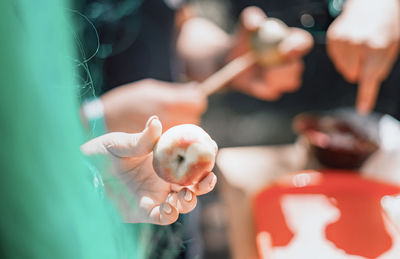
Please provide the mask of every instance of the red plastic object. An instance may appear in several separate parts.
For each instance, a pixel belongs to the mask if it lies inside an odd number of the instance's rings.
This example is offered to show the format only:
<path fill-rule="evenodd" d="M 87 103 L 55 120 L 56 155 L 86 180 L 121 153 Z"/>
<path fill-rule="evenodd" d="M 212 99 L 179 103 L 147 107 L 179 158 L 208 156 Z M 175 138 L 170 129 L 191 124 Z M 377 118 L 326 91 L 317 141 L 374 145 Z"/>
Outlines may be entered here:
<path fill-rule="evenodd" d="M 367 179 L 354 172 L 339 170 L 322 170 L 320 171 L 307 171 L 285 177 L 255 196 L 253 202 L 253 213 L 257 238 L 261 234 L 267 233 L 268 239 L 258 239 L 257 243 L 260 255 L 266 251 L 272 251 L 275 247 L 285 248 L 294 240 L 296 235 L 290 228 L 285 218 L 282 200 L 287 196 L 294 197 L 307 194 L 326 198 L 331 203 L 332 207 L 339 210 L 337 221 L 327 223 L 323 230 L 327 244 L 333 244 L 332 248 L 350 255 L 355 255 L 367 258 L 376 258 L 392 248 L 393 238 L 385 226 L 384 219 L 385 214 L 381 206 L 382 196 L 400 194 L 400 187 L 387 184 Z M 304 258 L 299 254 L 297 258 Z M 324 256 L 320 258 L 329 258 Z"/>

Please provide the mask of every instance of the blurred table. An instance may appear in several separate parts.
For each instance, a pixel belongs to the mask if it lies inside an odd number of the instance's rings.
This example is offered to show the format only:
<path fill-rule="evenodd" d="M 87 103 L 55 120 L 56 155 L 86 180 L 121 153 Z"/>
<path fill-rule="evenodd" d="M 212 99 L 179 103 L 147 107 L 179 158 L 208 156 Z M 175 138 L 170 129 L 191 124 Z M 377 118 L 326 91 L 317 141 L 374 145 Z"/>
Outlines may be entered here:
<path fill-rule="evenodd" d="M 228 234 L 232 258 L 245 259 L 249 259 L 258 258 L 257 252 L 256 243 L 251 211 L 251 203 L 252 197 L 279 177 L 289 173 L 305 169 L 317 169 L 321 167 L 314 157 L 313 157 L 305 140 L 299 139 L 295 144 L 272 146 L 264 146 L 225 148 L 220 150 L 216 161 L 220 192 L 224 203 L 225 214 L 227 215 Z M 400 152 L 384 152 L 381 149 L 369 158 L 360 170 L 366 175 L 370 177 L 392 183 L 400 184 Z"/>

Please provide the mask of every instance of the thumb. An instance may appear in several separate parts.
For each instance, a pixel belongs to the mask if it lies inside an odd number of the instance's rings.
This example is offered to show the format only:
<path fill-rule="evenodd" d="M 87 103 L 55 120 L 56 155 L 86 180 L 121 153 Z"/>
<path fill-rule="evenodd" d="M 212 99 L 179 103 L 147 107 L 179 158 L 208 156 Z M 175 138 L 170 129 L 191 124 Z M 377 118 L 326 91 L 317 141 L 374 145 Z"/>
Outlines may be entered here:
<path fill-rule="evenodd" d="M 81 146 L 81 150 L 85 155 L 106 154 L 110 154 L 116 157 L 140 157 L 151 153 L 162 132 L 162 126 L 160 121 L 157 116 L 151 116 L 147 122 L 144 130 L 140 133 L 131 134 L 120 132 L 114 132 L 106 134 L 91 140 Z"/>
<path fill-rule="evenodd" d="M 376 102 L 377 97 L 380 86 L 380 80 L 376 78 L 362 77 L 359 82 L 356 104 L 356 108 L 359 114 L 364 115 L 366 115 L 370 113 L 374 107 Z"/>
<path fill-rule="evenodd" d="M 236 36 L 236 40 L 229 59 L 231 59 L 242 54 L 246 52 L 250 49 L 249 35 L 257 31 L 260 26 L 267 18 L 266 14 L 259 8 L 254 6 L 245 8 L 240 15 L 240 22 Z"/>
<path fill-rule="evenodd" d="M 302 29 L 296 28 L 290 28 L 290 32 L 288 36 L 280 43 L 278 47 L 281 54 L 283 54 L 286 60 L 300 59 L 300 58 L 308 53 L 312 49 L 314 42 L 312 35 L 308 32 Z"/>
<path fill-rule="evenodd" d="M 263 10 L 258 7 L 254 6 L 251 6 L 246 8 L 241 12 L 240 19 L 241 25 L 244 30 L 248 32 L 252 32 L 257 31 L 260 26 L 267 18 L 267 17 Z"/>
<path fill-rule="evenodd" d="M 364 66 L 363 72 L 361 73 L 358 87 L 356 103 L 356 109 L 360 115 L 366 115 L 370 113 L 373 108 L 374 108 L 378 94 L 380 86 L 381 80 L 379 76 L 373 66 L 367 60 Z"/>

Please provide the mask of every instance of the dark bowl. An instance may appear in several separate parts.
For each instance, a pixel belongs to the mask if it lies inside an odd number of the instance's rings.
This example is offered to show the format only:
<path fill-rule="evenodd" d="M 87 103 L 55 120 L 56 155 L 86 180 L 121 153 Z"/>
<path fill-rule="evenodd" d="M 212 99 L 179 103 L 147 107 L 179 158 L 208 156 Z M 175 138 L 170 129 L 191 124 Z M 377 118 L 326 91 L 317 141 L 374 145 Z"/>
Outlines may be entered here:
<path fill-rule="evenodd" d="M 310 143 L 311 149 L 315 156 L 322 165 L 332 168 L 353 169 L 359 168 L 371 154 L 375 152 L 379 147 L 378 134 L 378 123 L 380 115 L 374 114 L 367 116 L 361 116 L 354 112 L 349 110 L 338 110 L 338 111 L 315 113 L 303 113 L 295 117 L 293 124 L 293 128 L 297 134 L 305 136 Z"/>

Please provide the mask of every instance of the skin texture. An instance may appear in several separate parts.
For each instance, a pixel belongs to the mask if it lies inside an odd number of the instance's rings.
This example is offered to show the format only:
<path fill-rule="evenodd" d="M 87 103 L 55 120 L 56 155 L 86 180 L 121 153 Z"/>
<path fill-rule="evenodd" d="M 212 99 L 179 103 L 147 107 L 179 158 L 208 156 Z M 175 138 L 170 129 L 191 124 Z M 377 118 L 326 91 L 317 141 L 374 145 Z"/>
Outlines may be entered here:
<path fill-rule="evenodd" d="M 357 111 L 361 114 L 367 114 L 374 108 L 379 89 L 381 84 L 389 74 L 398 55 L 400 32 L 400 4 L 398 0 L 347 0 L 342 13 L 330 26 L 327 33 L 327 51 L 338 72 L 341 73 L 346 80 L 352 83 L 358 84 L 358 94 L 356 102 Z"/>
<path fill-rule="evenodd" d="M 133 223 L 150 223 L 164 225 L 170 224 L 176 221 L 180 213 L 185 213 L 189 212 L 195 208 L 197 201 L 197 196 L 210 192 L 215 186 L 217 179 L 214 173 L 208 172 L 202 180 L 196 184 L 189 186 L 184 186 L 167 182 L 158 177 L 153 168 L 152 163 L 153 156 L 152 151 L 162 132 L 162 128 L 160 120 L 156 116 L 152 116 L 148 121 L 144 130 L 140 133 L 132 134 L 117 132 L 109 133 L 93 139 L 81 146 L 82 152 L 87 155 L 96 155 L 103 154 L 109 156 L 113 162 L 114 168 L 112 178 L 116 178 L 127 188 L 130 197 L 134 198 L 138 202 L 134 203 L 126 201 L 126 197 L 113 193 L 113 189 L 107 189 L 107 178 L 103 178 L 109 195 L 117 206 L 122 216 L 126 222 Z"/>
<path fill-rule="evenodd" d="M 304 66 L 301 58 L 310 51 L 313 45 L 313 37 L 307 32 L 297 28 L 289 28 L 289 35 L 278 45 L 278 49 L 281 54 L 284 61 L 283 64 L 271 67 L 263 67 L 256 64 L 240 75 L 232 82 L 232 86 L 236 89 L 259 99 L 271 101 L 278 99 L 285 93 L 296 91 L 301 86 L 301 79 L 304 68 Z M 245 53 L 251 48 L 249 38 L 251 34 L 255 32 L 263 21 L 267 18 L 264 12 L 260 9 L 256 7 L 248 7 L 242 13 L 240 19 L 240 26 L 236 40 L 228 58 L 231 59 Z"/>
<path fill-rule="evenodd" d="M 131 133 L 140 131 L 148 118 L 152 115 L 157 115 L 164 124 L 163 126 L 164 130 L 176 125 L 186 123 L 199 124 L 201 115 L 205 112 L 207 105 L 207 97 L 197 88 L 195 84 L 187 84 L 171 83 L 150 79 L 147 79 L 121 86 L 106 93 L 101 97 L 105 111 L 105 117 L 109 131 L 113 132 L 120 131 Z"/>

